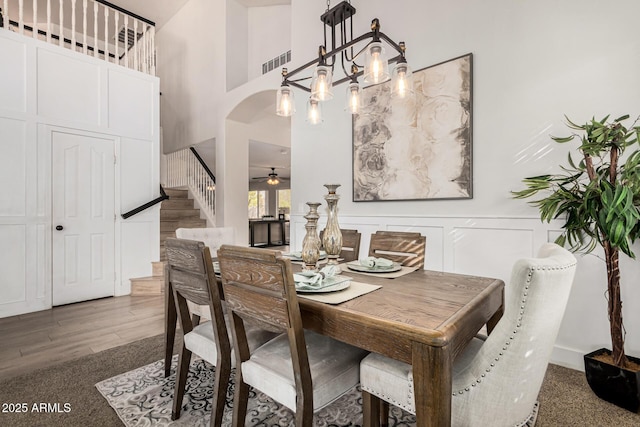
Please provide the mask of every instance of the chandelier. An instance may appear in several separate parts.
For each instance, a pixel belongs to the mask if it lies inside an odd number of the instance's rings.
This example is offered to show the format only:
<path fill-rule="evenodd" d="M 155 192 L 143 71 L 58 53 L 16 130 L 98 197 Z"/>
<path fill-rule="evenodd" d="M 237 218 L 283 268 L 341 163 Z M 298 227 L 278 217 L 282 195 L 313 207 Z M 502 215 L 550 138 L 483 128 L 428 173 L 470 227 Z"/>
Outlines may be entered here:
<path fill-rule="evenodd" d="M 380 24 L 377 18 L 373 19 L 370 31 L 354 39 L 352 17 L 357 10 L 347 1 L 343 1 L 329 10 L 330 2 L 327 0 L 327 11 L 319 17 L 324 24 L 324 44 L 319 47 L 317 57 L 292 71 L 282 68 L 282 83 L 277 92 L 276 107 L 276 115 L 288 117 L 296 112 L 292 87 L 311 93 L 307 102 L 307 121 L 312 124 L 322 123 L 321 104 L 333 98 L 333 87 L 347 82 L 345 110 L 352 114 L 357 114 L 360 110 L 362 89 L 358 80 L 361 76 L 363 83 L 372 85 L 382 83 L 391 79 L 391 96 L 404 97 L 413 90 L 412 73 L 406 61 L 404 42 L 396 43 L 380 31 Z M 345 77 L 334 81 L 334 71 L 339 65 Z M 393 49 L 398 54 L 388 60 L 386 52 L 385 44 Z M 294 77 L 315 66 L 311 77 Z M 389 70 L 389 63 L 396 63 L 391 74 Z M 308 86 L 302 82 L 312 80 Z M 362 48 L 357 51 L 357 46 L 363 44 Z"/>

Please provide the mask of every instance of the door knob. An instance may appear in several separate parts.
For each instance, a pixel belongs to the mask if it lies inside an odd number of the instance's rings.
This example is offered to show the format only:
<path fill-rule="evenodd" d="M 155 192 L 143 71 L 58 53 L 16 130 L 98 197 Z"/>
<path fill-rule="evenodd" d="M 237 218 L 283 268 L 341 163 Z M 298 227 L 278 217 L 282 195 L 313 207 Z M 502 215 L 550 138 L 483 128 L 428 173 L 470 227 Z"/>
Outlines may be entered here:
<path fill-rule="evenodd" d="M 59 231 L 63 230 L 64 227 L 61 225 L 59 225 L 54 228 L 57 228 L 55 229 Z"/>

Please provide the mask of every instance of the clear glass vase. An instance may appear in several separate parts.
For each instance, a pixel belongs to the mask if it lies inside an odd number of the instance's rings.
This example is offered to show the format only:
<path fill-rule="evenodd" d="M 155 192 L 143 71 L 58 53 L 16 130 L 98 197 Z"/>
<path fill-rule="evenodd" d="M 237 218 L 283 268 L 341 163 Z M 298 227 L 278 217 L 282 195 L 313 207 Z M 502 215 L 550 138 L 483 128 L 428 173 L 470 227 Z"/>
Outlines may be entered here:
<path fill-rule="evenodd" d="M 328 218 L 326 228 L 324 229 L 322 243 L 327 254 L 329 265 L 338 265 L 338 259 L 342 249 L 342 235 L 338 221 L 337 214 L 337 204 L 340 196 L 335 193 L 340 184 L 326 184 L 324 185 L 328 190 L 328 194 L 324 196 L 328 206 Z"/>
<path fill-rule="evenodd" d="M 317 224 L 319 217 L 318 210 L 317 210 L 321 203 L 311 202 L 306 202 L 310 209 L 308 213 L 303 217 L 308 220 L 305 226 L 306 230 L 306 234 L 303 240 L 301 257 L 304 263 L 303 268 L 305 270 L 318 271 L 318 262 L 320 254 L 320 240 L 317 231 Z"/>

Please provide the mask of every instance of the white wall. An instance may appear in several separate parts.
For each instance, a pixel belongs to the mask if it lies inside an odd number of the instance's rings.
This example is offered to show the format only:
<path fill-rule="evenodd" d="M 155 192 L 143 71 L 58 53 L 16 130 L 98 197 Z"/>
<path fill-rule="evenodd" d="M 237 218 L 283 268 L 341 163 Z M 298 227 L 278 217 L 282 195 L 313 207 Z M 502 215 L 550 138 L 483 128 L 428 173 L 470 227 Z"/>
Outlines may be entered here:
<path fill-rule="evenodd" d="M 560 225 L 540 228 L 537 211 L 523 202 L 511 199 L 509 191 L 522 188 L 521 178 L 559 170 L 557 165 L 565 162 L 567 147 L 554 145 L 548 135 L 567 135 L 562 116 L 581 122 L 606 114 L 639 116 L 638 106 L 640 55 L 640 41 L 635 33 L 635 17 L 640 11 L 639 2 L 622 0 L 606 7 L 601 0 L 486 2 L 467 0 L 455 2 L 413 1 L 389 2 L 374 0 L 353 5 L 357 8 L 354 33 L 365 33 L 372 17 L 379 17 L 384 32 L 396 41 L 406 41 L 408 63 L 416 70 L 469 52 L 473 53 L 473 176 L 474 196 L 472 200 L 393 202 L 352 202 L 351 118 L 343 112 L 343 90 L 335 90 L 335 98 L 324 105 L 325 123 L 317 128 L 305 123 L 303 111 L 306 93 L 296 91 L 298 113 L 292 121 L 292 247 L 301 246 L 306 201 L 323 201 L 324 183 L 341 182 L 339 208 L 341 226 L 367 232 L 386 228 L 420 230 L 427 234 L 427 266 L 432 268 L 507 278 L 505 268 L 520 255 L 532 256 L 543 241 L 553 240 Z M 582 259 L 554 356 L 556 362 L 582 369 L 582 354 L 603 346 L 610 347 L 604 293 L 606 285 L 604 264 L 592 256 Z M 325 5 L 292 0 L 292 68 L 313 58 L 321 39 L 322 31 L 312 31 Z M 640 272 L 638 262 L 625 260 L 622 270 L 625 301 L 624 310 L 628 352 L 640 355 L 640 288 L 633 283 Z"/>
<path fill-rule="evenodd" d="M 53 229 L 51 206 L 51 133 L 62 128 L 65 132 L 100 136 L 116 141 L 116 235 L 115 239 L 116 271 L 115 295 L 130 293 L 129 277 L 150 275 L 152 261 L 159 258 L 159 208 L 152 209 L 124 221 L 119 215 L 159 195 L 159 83 L 157 78 L 136 72 L 81 54 L 0 29 L 0 55 L 3 59 L 0 76 L 0 176 L 7 189 L 0 197 L 0 268 L 4 272 L 0 277 L 0 318 L 51 307 L 51 238 Z"/>
<path fill-rule="evenodd" d="M 274 6 L 249 8 L 248 19 L 248 40 L 249 44 L 248 49 L 248 75 L 249 79 L 254 79 L 262 74 L 262 64 L 290 50 L 291 46 L 291 5 L 278 5 Z M 281 66 L 275 71 L 280 74 Z M 321 29 L 321 24 L 317 24 L 316 27 Z"/>
<path fill-rule="evenodd" d="M 161 121 L 163 129 L 163 149 L 166 154 L 219 135 L 217 122 L 219 103 L 215 101 L 225 92 L 225 28 L 226 0 L 189 0 L 178 12 L 156 35 L 156 43 L 158 47 L 157 66 L 157 74 L 161 81 Z"/>
<path fill-rule="evenodd" d="M 227 0 L 226 29 L 227 52 L 226 53 L 226 89 L 230 90 L 239 86 L 247 82 L 248 78 L 248 60 L 249 56 L 248 51 L 249 47 L 249 9 L 245 6 L 240 4 L 234 0 Z"/>

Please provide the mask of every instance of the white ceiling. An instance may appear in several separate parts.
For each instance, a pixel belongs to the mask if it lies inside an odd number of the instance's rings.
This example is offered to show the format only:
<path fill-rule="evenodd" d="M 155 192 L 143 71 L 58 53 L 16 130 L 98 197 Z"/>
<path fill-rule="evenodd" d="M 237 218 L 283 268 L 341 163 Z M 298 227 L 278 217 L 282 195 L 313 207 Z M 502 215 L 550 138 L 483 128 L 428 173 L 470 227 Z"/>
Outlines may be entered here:
<path fill-rule="evenodd" d="M 109 2 L 142 17 L 155 22 L 157 29 L 161 28 L 188 0 L 110 0 Z"/>
<path fill-rule="evenodd" d="M 114 4 L 133 13 L 150 20 L 156 23 L 156 29 L 160 29 L 188 0 L 110 0 L 110 3 Z M 291 0 L 235 0 L 240 4 L 246 7 L 260 7 L 276 5 L 291 4 Z"/>

